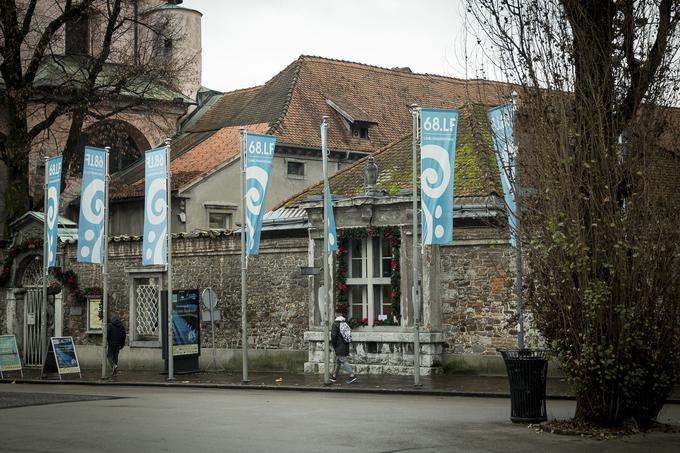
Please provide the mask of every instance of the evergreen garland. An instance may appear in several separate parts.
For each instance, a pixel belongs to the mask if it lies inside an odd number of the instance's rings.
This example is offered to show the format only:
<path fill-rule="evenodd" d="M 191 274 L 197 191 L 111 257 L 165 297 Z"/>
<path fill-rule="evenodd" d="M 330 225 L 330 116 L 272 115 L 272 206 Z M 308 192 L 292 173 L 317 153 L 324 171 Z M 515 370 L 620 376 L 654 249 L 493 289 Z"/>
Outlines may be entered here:
<path fill-rule="evenodd" d="M 336 261 L 336 275 L 338 282 L 336 296 L 337 303 L 336 310 L 346 315 L 349 311 L 348 300 L 348 287 L 346 283 L 349 269 L 347 260 L 349 243 L 351 239 L 363 239 L 369 237 L 382 237 L 389 241 L 392 255 L 390 281 L 390 296 L 393 318 L 382 321 L 374 320 L 374 325 L 399 325 L 401 317 L 400 305 L 401 293 L 400 254 L 401 237 L 399 229 L 395 227 L 370 227 L 366 228 L 342 229 L 338 230 L 339 244 Z M 351 318 L 348 322 L 352 328 L 368 324 L 368 319 Z"/>

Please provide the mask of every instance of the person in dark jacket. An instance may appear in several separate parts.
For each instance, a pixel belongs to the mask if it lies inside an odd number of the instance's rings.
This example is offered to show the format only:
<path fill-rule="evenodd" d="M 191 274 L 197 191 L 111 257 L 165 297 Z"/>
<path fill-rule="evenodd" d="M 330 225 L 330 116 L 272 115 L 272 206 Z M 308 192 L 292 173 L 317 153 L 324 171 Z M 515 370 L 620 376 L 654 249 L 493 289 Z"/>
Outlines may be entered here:
<path fill-rule="evenodd" d="M 335 352 L 335 364 L 333 372 L 330 378 L 330 382 L 336 382 L 341 364 L 350 375 L 346 383 L 350 384 L 358 380 L 349 362 L 349 346 L 351 343 L 351 329 L 341 313 L 336 313 L 336 318 L 331 330 L 331 343 Z"/>
<path fill-rule="evenodd" d="M 108 349 L 107 354 L 108 362 L 112 369 L 112 376 L 117 374 L 119 351 L 124 347 L 126 336 L 126 330 L 117 314 L 113 314 L 110 322 L 107 327 L 107 343 Z"/>

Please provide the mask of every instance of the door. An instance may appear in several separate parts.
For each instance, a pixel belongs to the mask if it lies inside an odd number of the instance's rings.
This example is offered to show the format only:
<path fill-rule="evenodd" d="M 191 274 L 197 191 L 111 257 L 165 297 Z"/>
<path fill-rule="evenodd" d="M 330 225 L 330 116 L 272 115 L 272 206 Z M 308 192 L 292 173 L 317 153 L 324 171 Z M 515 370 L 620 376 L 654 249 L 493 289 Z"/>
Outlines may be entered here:
<path fill-rule="evenodd" d="M 23 354 L 25 366 L 42 366 L 43 351 L 47 344 L 47 339 L 43 338 L 41 330 L 43 311 L 43 303 L 42 288 L 28 288 L 24 295 L 25 299 L 24 304 L 24 331 Z"/>

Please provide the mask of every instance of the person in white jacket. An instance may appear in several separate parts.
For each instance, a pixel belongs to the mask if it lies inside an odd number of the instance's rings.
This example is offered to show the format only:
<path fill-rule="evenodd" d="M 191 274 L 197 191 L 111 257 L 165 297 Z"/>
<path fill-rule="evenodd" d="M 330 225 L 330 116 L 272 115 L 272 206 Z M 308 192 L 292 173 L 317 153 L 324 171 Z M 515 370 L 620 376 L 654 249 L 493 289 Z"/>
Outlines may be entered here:
<path fill-rule="evenodd" d="M 350 384 L 358 380 L 349 362 L 349 346 L 351 343 L 351 330 L 344 317 L 341 313 L 336 313 L 336 317 L 331 332 L 331 340 L 335 353 L 335 364 L 333 372 L 329 379 L 332 383 L 336 382 L 338 374 L 342 365 L 349 374 L 349 379 L 345 382 Z"/>

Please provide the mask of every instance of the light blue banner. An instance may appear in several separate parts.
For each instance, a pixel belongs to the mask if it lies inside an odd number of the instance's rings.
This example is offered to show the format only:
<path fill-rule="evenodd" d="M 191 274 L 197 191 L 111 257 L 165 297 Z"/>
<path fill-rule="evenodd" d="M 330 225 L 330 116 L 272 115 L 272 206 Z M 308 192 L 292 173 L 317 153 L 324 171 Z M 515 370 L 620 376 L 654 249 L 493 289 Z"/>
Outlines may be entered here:
<path fill-rule="evenodd" d="M 454 109 L 449 110 L 437 109 L 421 109 L 421 196 L 422 218 L 422 245 L 437 244 L 450 244 L 453 240 L 453 206 L 454 184 L 454 169 L 458 120 L 458 111 Z"/>
<path fill-rule="evenodd" d="M 511 184 L 514 180 L 515 163 L 516 151 L 514 143 L 513 130 L 513 105 L 510 103 L 488 110 L 488 116 L 491 127 L 492 135 L 496 153 L 497 162 L 500 174 L 501 182 L 504 193 L 504 197 L 508 212 L 508 221 L 510 229 L 510 235 L 512 246 L 517 248 L 517 228 L 516 205 L 515 196 Z"/>
<path fill-rule="evenodd" d="M 246 133 L 246 191 L 245 200 L 246 206 L 247 244 L 246 251 L 247 255 L 257 255 L 259 251 L 260 235 L 269 178 L 275 149 L 276 136 Z"/>
<path fill-rule="evenodd" d="M 168 226 L 167 203 L 166 147 L 160 147 L 145 151 L 145 187 L 144 210 L 144 230 L 142 254 L 142 265 L 167 265 L 167 232 Z"/>
<path fill-rule="evenodd" d="M 104 244 L 103 238 L 104 230 L 104 212 L 105 202 L 104 198 L 106 171 L 106 150 L 90 147 L 85 147 L 84 154 L 83 172 L 80 203 L 80 212 L 78 230 L 77 262 L 103 264 Z"/>
<path fill-rule="evenodd" d="M 332 252 L 338 249 L 336 228 L 334 219 L 334 215 L 332 201 L 332 195 L 329 187 L 328 186 L 324 189 L 328 191 L 328 205 L 327 209 L 328 215 L 328 250 L 326 251 Z"/>
<path fill-rule="evenodd" d="M 56 266 L 56 258 L 58 235 L 58 224 L 60 200 L 60 193 L 62 166 L 62 156 L 57 156 L 48 159 L 47 164 L 48 175 L 47 182 L 47 203 L 45 217 L 47 224 L 47 266 L 52 267 Z"/>

